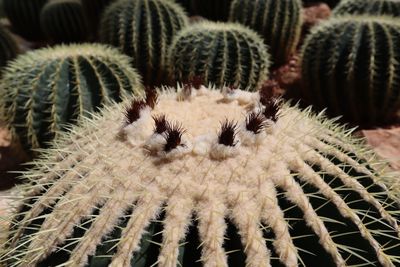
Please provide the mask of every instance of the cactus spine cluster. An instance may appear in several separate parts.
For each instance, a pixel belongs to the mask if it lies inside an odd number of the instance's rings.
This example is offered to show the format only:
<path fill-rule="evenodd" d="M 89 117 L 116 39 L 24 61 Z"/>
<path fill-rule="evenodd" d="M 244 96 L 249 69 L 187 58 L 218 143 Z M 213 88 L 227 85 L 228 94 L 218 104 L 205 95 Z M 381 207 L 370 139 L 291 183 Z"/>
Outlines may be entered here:
<path fill-rule="evenodd" d="M 52 0 L 45 5 L 42 10 L 40 19 L 41 23 L 41 27 L 48 39 L 55 43 L 73 43 L 86 41 L 89 37 L 89 27 L 80 0 Z"/>
<path fill-rule="evenodd" d="M 300 37 L 302 21 L 301 11 L 302 5 L 300 0 L 279 0 L 281 1 L 269 0 L 252 1 L 242 0 L 233 0 L 231 7 L 229 20 L 233 22 L 238 22 L 247 26 L 248 26 L 257 32 L 263 37 L 265 42 L 269 47 L 269 51 L 271 55 L 274 66 L 278 66 L 286 63 L 290 55 L 294 52 Z"/>
<path fill-rule="evenodd" d="M 360 0 L 347 0 L 341 2 L 333 11 L 333 16 L 352 15 L 388 15 L 398 17 L 400 16 L 400 1 L 396 0 L 370 0 L 366 1 Z"/>
<path fill-rule="evenodd" d="M 102 17 L 100 36 L 101 41 L 115 46 L 125 53 L 133 58 L 133 64 L 141 73 L 146 84 L 156 85 L 166 81 L 167 76 L 167 58 L 169 48 L 172 42 L 172 38 L 187 24 L 187 17 L 184 12 L 182 7 L 172 1 L 148 0 L 122 0 L 110 5 L 105 11 Z"/>
<path fill-rule="evenodd" d="M 400 67 L 398 63 L 400 56 L 400 51 L 397 44 L 400 40 L 400 24 L 391 18 L 371 17 L 347 18 L 343 17 L 329 21 L 314 30 L 305 41 L 302 53 L 302 75 L 304 84 L 303 89 L 304 96 L 310 103 L 320 108 L 328 107 L 328 112 L 333 115 L 343 115 L 345 120 L 365 125 L 388 122 L 400 107 Z"/>
<path fill-rule="evenodd" d="M 14 137 L 18 139 L 26 149 L 33 148 L 46 147 L 48 142 L 59 135 L 60 131 L 65 130 L 66 124 L 73 123 L 82 116 L 95 111 L 104 104 L 108 104 L 114 101 L 119 101 L 133 93 L 140 93 L 142 89 L 140 79 L 136 73 L 130 66 L 130 60 L 125 55 L 121 55 L 118 50 L 101 45 L 72 45 L 36 50 L 22 55 L 10 63 L 4 71 L 1 83 L 1 111 L 3 118 L 8 124 Z"/>
<path fill-rule="evenodd" d="M 37 41 L 39 40 L 43 40 L 44 36 L 40 26 L 40 13 L 42 8 L 49 0 L 3 0 L 3 7 L 8 19 L 11 21 L 12 28 L 16 33 L 29 40 Z"/>
<path fill-rule="evenodd" d="M 395 182 L 399 182 L 364 148 L 340 127 L 325 119 L 272 100 L 261 94 L 235 90 L 214 91 L 201 86 L 199 90 L 186 87 L 183 91 L 167 90 L 157 96 L 153 91 L 143 99 L 136 98 L 131 102 L 105 108 L 101 116 L 93 120 L 85 119 L 80 127 L 64 137 L 36 163 L 36 169 L 24 174 L 31 182 L 25 189 L 25 196 L 11 225 L 6 245 L 0 252 L 0 260 L 13 266 L 135 266 L 246 266 L 255 267 L 278 266 L 396 266 L 400 263 L 399 240 L 399 215 Z"/>
<path fill-rule="evenodd" d="M 83 7 L 93 34 L 97 35 L 100 22 L 102 13 L 106 7 L 116 0 L 81 0 Z"/>
<path fill-rule="evenodd" d="M 3 26 L 0 26 L 0 68 L 2 68 L 6 65 L 9 60 L 11 60 L 16 57 L 19 51 L 17 44 L 10 32 Z"/>
<path fill-rule="evenodd" d="M 221 23 L 203 22 L 191 26 L 181 31 L 175 39 L 171 47 L 169 62 L 172 77 L 178 82 L 189 82 L 194 79 L 200 78 L 204 84 L 213 84 L 217 86 L 227 85 L 248 90 L 257 90 L 267 78 L 269 63 L 269 56 L 265 45 L 260 37 L 253 31 L 239 24 L 229 24 Z"/>

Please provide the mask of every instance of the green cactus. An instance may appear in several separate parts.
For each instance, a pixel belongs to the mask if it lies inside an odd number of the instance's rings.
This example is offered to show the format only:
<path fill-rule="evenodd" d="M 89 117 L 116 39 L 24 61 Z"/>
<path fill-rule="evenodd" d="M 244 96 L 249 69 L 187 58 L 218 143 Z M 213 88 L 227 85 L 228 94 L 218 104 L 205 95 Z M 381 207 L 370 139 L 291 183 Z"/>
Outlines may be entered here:
<path fill-rule="evenodd" d="M 49 0 L 3 0 L 3 7 L 7 17 L 11 23 L 14 32 L 29 40 L 36 41 L 40 41 L 44 40 L 44 35 L 41 29 L 40 24 L 40 13 L 42 8 Z"/>
<path fill-rule="evenodd" d="M 97 35 L 101 18 L 101 16 L 105 8 L 113 2 L 117 1 L 115 0 L 81 0 L 84 10 L 89 22 L 91 28 L 92 34 Z"/>
<path fill-rule="evenodd" d="M 115 101 L 119 101 L 133 93 L 141 93 L 140 79 L 136 73 L 130 66 L 130 60 L 115 49 L 100 45 L 70 45 L 36 50 L 20 56 L 9 64 L 3 74 L 0 91 L 1 107 L 2 115 L 12 131 L 12 135 L 27 149 L 32 148 L 46 147 L 48 142 L 59 135 L 61 131 L 66 129 L 66 124 L 73 123 L 80 117 L 96 110 L 103 105 Z"/>
<path fill-rule="evenodd" d="M 300 37 L 302 22 L 302 5 L 300 0 L 261 0 L 259 1 L 233 0 L 230 11 L 229 21 L 240 23 L 250 27 L 261 35 L 268 46 L 272 59 L 273 65 L 277 66 L 285 64 L 292 53 L 294 53 Z"/>
<path fill-rule="evenodd" d="M 204 86 L 197 90 L 187 87 L 183 90 L 169 89 L 156 96 L 153 91 L 144 98 L 105 108 L 102 115 L 93 120 L 85 119 L 71 134 L 67 134 L 37 161 L 35 169 L 25 173 L 24 177 L 32 182 L 24 188 L 24 197 L 19 204 L 8 233 L 8 240 L 0 253 L 0 260 L 13 266 L 136 266 L 233 266 L 265 267 L 270 266 L 398 266 L 400 261 L 399 202 L 400 190 L 398 177 L 388 172 L 387 165 L 374 160 L 375 155 L 349 136 L 350 132 L 324 118 L 272 100 L 257 92 L 208 90 Z"/>
<path fill-rule="evenodd" d="M 115 46 L 125 53 L 133 58 L 133 64 L 139 71 L 142 75 L 145 83 L 151 85 L 158 85 L 166 81 L 167 75 L 167 60 L 168 52 L 173 36 L 187 24 L 187 17 L 184 13 L 182 7 L 172 1 L 148 0 L 121 0 L 110 5 L 105 11 L 103 15 L 100 30 L 100 37 L 101 41 Z"/>
<path fill-rule="evenodd" d="M 90 32 L 88 22 L 83 10 L 80 0 L 52 0 L 44 6 L 41 12 L 41 27 L 48 39 L 55 43 L 73 43 L 84 42 L 88 40 L 90 36 Z"/>
<path fill-rule="evenodd" d="M 265 45 L 260 37 L 253 31 L 239 24 L 231 24 L 207 22 L 203 22 L 188 27 L 180 32 L 174 40 L 170 51 L 169 64 L 171 68 L 171 76 L 178 82 L 187 82 L 200 77 L 203 83 L 207 84 L 211 83 L 217 86 L 222 86 L 225 84 L 229 86 L 238 87 L 247 90 L 256 90 L 260 88 L 263 82 L 267 79 L 269 63 L 269 56 Z"/>
<path fill-rule="evenodd" d="M 400 16 L 400 1 L 396 0 L 370 0 L 366 1 L 360 0 L 347 0 L 341 2 L 333 11 L 333 16 L 352 15 L 388 15 L 398 17 Z"/>
<path fill-rule="evenodd" d="M 303 97 L 310 103 L 319 108 L 328 108 L 328 112 L 332 115 L 343 115 L 344 120 L 361 125 L 373 125 L 390 121 L 400 107 L 400 67 L 398 63 L 400 56 L 400 51 L 397 44 L 400 40 L 400 24 L 391 18 L 371 17 L 342 17 L 344 18 L 333 19 L 315 28 L 305 41 L 302 53 L 302 63 Z"/>
<path fill-rule="evenodd" d="M 2 68 L 6 65 L 8 61 L 14 59 L 17 55 L 19 51 L 18 46 L 16 42 L 11 34 L 4 26 L 0 26 L 0 68 Z"/>

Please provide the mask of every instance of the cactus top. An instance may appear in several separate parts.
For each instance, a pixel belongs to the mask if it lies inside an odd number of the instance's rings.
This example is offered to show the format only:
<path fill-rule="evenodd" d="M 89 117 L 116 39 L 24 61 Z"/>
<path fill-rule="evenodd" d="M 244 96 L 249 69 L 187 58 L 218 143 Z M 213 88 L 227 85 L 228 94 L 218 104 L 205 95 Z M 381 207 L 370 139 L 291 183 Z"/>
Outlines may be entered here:
<path fill-rule="evenodd" d="M 400 0 L 367 0 L 369 1 L 361 0 L 342 0 L 335 8 L 333 11 L 333 16 L 352 15 L 387 15 L 396 17 L 400 16 Z"/>
<path fill-rule="evenodd" d="M 11 229 L 7 250 L 0 252 L 0 262 L 9 259 L 19 266 L 41 264 L 46 267 L 66 263 L 62 266 L 150 266 L 156 263 L 160 266 L 175 267 L 180 262 L 181 266 L 196 266 L 200 263 L 205 266 L 274 266 L 280 261 L 286 266 L 344 266 L 354 264 L 379 263 L 384 266 L 394 266 L 399 260 L 398 250 L 399 238 L 396 203 L 389 200 L 396 191 L 384 191 L 385 185 L 396 181 L 383 170 L 376 172 L 372 168 L 379 168 L 366 152 L 339 127 L 323 118 L 276 102 L 256 93 L 227 89 L 222 92 L 210 90 L 204 87 L 194 91 L 186 86 L 180 92 L 166 91 L 157 97 L 152 91 L 145 100 L 135 99 L 132 103 L 106 108 L 102 115 L 92 120 L 86 119 L 56 147 L 37 162 L 37 168 L 25 174 L 33 183 L 27 186 L 25 204 Z M 240 236 L 236 249 L 228 244 L 235 243 L 232 232 Z M 243 259 L 231 260 L 238 254 L 243 255 Z M 197 244 L 193 232 L 198 231 Z M 161 228 L 153 227 L 157 223 L 162 224 Z"/>

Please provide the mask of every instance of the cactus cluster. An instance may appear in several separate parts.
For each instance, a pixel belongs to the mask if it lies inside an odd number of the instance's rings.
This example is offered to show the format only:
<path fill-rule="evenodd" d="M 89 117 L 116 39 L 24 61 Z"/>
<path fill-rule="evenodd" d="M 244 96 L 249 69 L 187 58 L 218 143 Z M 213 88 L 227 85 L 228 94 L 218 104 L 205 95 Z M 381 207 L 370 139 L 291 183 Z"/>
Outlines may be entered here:
<path fill-rule="evenodd" d="M 231 24 L 207 22 L 203 22 L 188 27 L 180 32 L 175 38 L 170 51 L 169 62 L 172 78 L 179 82 L 189 82 L 194 79 L 201 79 L 204 84 L 213 84 L 219 87 L 225 85 L 242 88 L 248 90 L 256 90 L 260 88 L 263 82 L 267 79 L 269 63 L 269 55 L 266 47 L 261 38 L 253 31 L 239 24 Z"/>
<path fill-rule="evenodd" d="M 86 119 L 71 133 L 60 139 L 54 149 L 48 151 L 36 163 L 36 168 L 23 175 L 32 182 L 25 186 L 25 196 L 19 204 L 8 233 L 8 240 L 0 253 L 0 261 L 13 266 L 165 266 L 248 266 L 252 267 L 275 266 L 398 266 L 400 262 L 398 187 L 393 184 L 399 181 L 386 170 L 387 166 L 376 161 L 373 154 L 349 136 L 349 132 L 323 117 L 267 98 L 265 94 L 234 90 L 215 91 L 202 87 L 197 90 L 186 87 L 181 90 L 166 90 L 157 95 L 153 90 L 144 98 L 105 108 L 102 115 L 93 120 Z"/>
<path fill-rule="evenodd" d="M 100 38 L 102 42 L 116 46 L 122 51 L 133 58 L 133 64 L 139 71 L 142 75 L 145 84 L 156 85 L 166 81 L 168 75 L 167 66 L 167 61 L 168 51 L 172 42 L 172 38 L 187 24 L 187 17 L 182 7 L 172 1 L 146 0 L 121 0 L 110 5 L 105 11 L 103 15 L 100 30 Z"/>
<path fill-rule="evenodd" d="M 302 61 L 303 93 L 305 98 L 319 108 L 328 108 L 328 112 L 333 115 L 342 115 L 346 121 L 354 122 L 358 124 L 371 125 L 390 121 L 400 107 L 400 67 L 398 63 L 400 59 L 400 51 L 398 45 L 400 41 L 400 24 L 395 19 L 379 17 L 344 17 L 336 19 L 332 19 L 316 28 L 305 41 L 302 53 Z"/>
<path fill-rule="evenodd" d="M 17 55 L 19 51 L 17 44 L 10 32 L 3 26 L 0 26 L 0 68 L 2 68 L 6 65 L 8 61 L 14 59 Z"/>
<path fill-rule="evenodd" d="M 333 16 L 354 15 L 388 15 L 398 17 L 400 16 L 400 1 L 396 0 L 370 0 L 366 1 L 360 0 L 345 0 L 340 3 L 333 11 Z"/>
<path fill-rule="evenodd" d="M 46 147 L 51 140 L 59 135 L 61 131 L 65 129 L 66 124 L 73 123 L 82 116 L 97 110 L 102 105 L 116 101 L 120 101 L 133 93 L 141 93 L 141 84 L 140 79 L 136 73 L 130 66 L 130 60 L 115 49 L 100 45 L 72 45 L 68 46 L 59 46 L 37 50 L 21 55 L 9 64 L 4 71 L 0 89 L 1 109 L 1 116 L 8 123 L 14 137 L 27 149 L 33 148 Z"/>
<path fill-rule="evenodd" d="M 257 1 L 237 0 L 233 0 L 230 11 L 229 21 L 241 23 L 248 26 L 260 34 L 264 38 L 265 42 L 269 47 L 269 51 L 271 55 L 273 64 L 276 66 L 286 63 L 290 55 L 294 53 L 300 37 L 302 22 L 302 4 L 300 0 L 261 0 Z"/>

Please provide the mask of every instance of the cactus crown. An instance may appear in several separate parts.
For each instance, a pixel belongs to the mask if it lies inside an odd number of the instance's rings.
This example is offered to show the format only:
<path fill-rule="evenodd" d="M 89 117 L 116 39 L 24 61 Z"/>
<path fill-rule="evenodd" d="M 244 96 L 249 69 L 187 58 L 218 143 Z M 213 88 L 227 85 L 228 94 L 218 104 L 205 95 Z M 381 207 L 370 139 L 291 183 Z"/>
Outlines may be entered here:
<path fill-rule="evenodd" d="M 386 165 L 373 160 L 374 156 L 349 136 L 349 132 L 327 120 L 321 115 L 316 116 L 270 99 L 264 99 L 259 94 L 225 88 L 220 92 L 201 87 L 197 90 L 187 87 L 182 90 L 164 91 L 160 95 L 148 94 L 145 100 L 137 98 L 127 103 L 105 108 L 101 117 L 92 120 L 86 119 L 72 133 L 66 135 L 36 163 L 36 168 L 24 175 L 33 182 L 26 186 L 26 193 L 10 228 L 8 241 L 4 250 L 0 251 L 0 260 L 15 266 L 25 265 L 52 266 L 59 264 L 66 266 L 178 266 L 268 266 L 332 266 L 365 265 L 394 266 L 399 264 L 399 215 L 395 183 L 396 179 L 385 170 Z M 386 184 L 394 187 L 387 189 Z"/>
<path fill-rule="evenodd" d="M 9 64 L 5 70 L 0 91 L 1 97 L 1 114 L 11 129 L 14 137 L 18 137 L 25 148 L 32 148 L 45 147 L 46 143 L 58 135 L 60 130 L 65 129 L 65 124 L 74 122 L 81 116 L 94 111 L 99 107 L 105 104 L 121 100 L 132 93 L 141 93 L 140 78 L 130 66 L 129 58 L 121 54 L 115 49 L 100 45 L 72 45 L 66 46 L 62 45 L 51 48 L 46 48 L 29 52 L 20 56 Z"/>
<path fill-rule="evenodd" d="M 206 84 L 210 83 L 220 87 L 224 84 L 235 87 L 240 87 L 247 90 L 257 90 L 267 78 L 269 63 L 269 57 L 267 49 L 262 40 L 255 32 L 239 24 L 229 23 L 224 23 L 202 22 L 188 27 L 181 31 L 176 37 L 171 47 L 169 59 L 169 64 L 171 68 L 171 74 L 176 81 L 181 82 L 187 82 L 199 77 Z"/>
<path fill-rule="evenodd" d="M 400 1 L 396 0 L 370 0 L 366 1 L 360 0 L 347 0 L 339 3 L 333 11 L 333 16 L 354 15 L 388 15 L 398 17 L 400 16 Z"/>
<path fill-rule="evenodd" d="M 328 108 L 328 112 L 334 115 L 344 115 L 344 120 L 367 125 L 390 121 L 400 107 L 400 68 L 397 63 L 400 56 L 400 51 L 397 47 L 397 43 L 400 42 L 400 24 L 394 19 L 390 17 L 343 17 L 331 20 L 315 28 L 305 41 L 302 53 L 302 75 L 304 83 L 304 96 L 315 106 L 321 108 Z"/>

